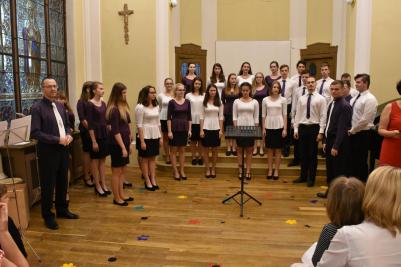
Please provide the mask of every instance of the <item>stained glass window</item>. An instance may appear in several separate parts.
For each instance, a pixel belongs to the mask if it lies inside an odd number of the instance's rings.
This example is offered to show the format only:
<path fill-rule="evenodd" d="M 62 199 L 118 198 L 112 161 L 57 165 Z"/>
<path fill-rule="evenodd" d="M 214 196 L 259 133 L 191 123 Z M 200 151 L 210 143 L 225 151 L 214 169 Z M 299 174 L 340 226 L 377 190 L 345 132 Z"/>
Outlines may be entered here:
<path fill-rule="evenodd" d="M 65 0 L 0 0 L 0 120 L 8 120 L 14 118 L 16 112 L 20 112 L 26 115 L 30 114 L 31 108 L 34 102 L 42 98 L 42 91 L 40 87 L 40 83 L 43 78 L 50 75 L 54 77 L 57 81 L 60 89 L 64 91 L 68 95 L 66 52 L 65 39 Z M 15 17 L 15 22 L 10 19 Z"/>

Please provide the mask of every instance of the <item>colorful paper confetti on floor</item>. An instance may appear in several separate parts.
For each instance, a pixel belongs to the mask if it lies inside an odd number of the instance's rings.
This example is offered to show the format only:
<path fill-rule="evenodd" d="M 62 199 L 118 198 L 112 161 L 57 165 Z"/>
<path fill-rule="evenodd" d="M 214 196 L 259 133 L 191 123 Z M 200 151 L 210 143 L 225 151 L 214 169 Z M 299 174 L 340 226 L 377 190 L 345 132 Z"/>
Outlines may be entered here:
<path fill-rule="evenodd" d="M 197 225 L 195 224 L 200 224 L 200 220 L 198 219 L 190 219 L 188 222 L 188 224 L 192 224 Z"/>
<path fill-rule="evenodd" d="M 319 201 L 314 199 L 309 201 L 309 202 L 313 204 L 315 204 Z"/>
<path fill-rule="evenodd" d="M 284 222 L 291 225 L 293 225 L 297 224 L 297 221 L 294 219 L 290 219 Z"/>
<path fill-rule="evenodd" d="M 329 188 L 326 186 L 320 186 L 321 189 L 326 190 Z"/>
<path fill-rule="evenodd" d="M 72 263 L 65 263 L 60 267 L 77 267 Z"/>
<path fill-rule="evenodd" d="M 149 239 L 149 236 L 147 235 L 141 235 L 137 237 L 137 240 L 141 241 L 145 241 Z"/>
<path fill-rule="evenodd" d="M 184 195 L 181 195 L 176 197 L 179 199 L 187 199 L 188 197 Z"/>
<path fill-rule="evenodd" d="M 136 211 L 143 211 L 144 209 L 145 208 L 141 205 L 139 206 L 135 206 L 132 208 Z"/>

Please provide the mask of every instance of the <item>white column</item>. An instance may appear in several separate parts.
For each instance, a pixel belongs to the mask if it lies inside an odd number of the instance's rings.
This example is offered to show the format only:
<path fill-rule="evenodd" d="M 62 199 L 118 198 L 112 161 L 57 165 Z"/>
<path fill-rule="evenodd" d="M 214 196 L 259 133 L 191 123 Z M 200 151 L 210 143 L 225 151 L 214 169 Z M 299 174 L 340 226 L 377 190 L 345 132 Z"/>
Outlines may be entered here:
<path fill-rule="evenodd" d="M 289 36 L 291 43 L 291 62 L 289 62 L 291 71 L 291 75 L 297 74 L 296 65 L 297 62 L 300 58 L 300 49 L 306 48 L 307 28 L 307 0 L 290 0 L 290 36 Z"/>
<path fill-rule="evenodd" d="M 355 33 L 356 31 L 355 42 L 355 53 L 354 70 L 354 74 L 361 73 L 370 73 L 370 64 L 371 42 L 372 4 L 372 0 L 364 0 L 362 1 L 356 1 L 356 26 Z"/>
<path fill-rule="evenodd" d="M 180 0 L 177 0 L 177 6 L 171 9 L 171 15 L 172 39 L 172 45 L 171 49 L 170 68 L 171 77 L 175 80 L 175 47 L 177 47 L 181 46 L 180 37 L 180 22 L 181 24 L 180 15 Z"/>
<path fill-rule="evenodd" d="M 78 85 L 76 83 L 76 51 L 75 47 L 74 24 L 75 19 L 74 14 L 74 5 L 77 3 L 73 1 L 66 1 L 66 12 L 65 10 L 66 18 L 66 40 L 68 52 L 67 53 L 68 73 L 69 97 L 69 102 L 75 104 L 77 101 L 78 96 L 76 94 L 76 89 Z M 71 105 L 75 111 L 76 105 Z"/>
<path fill-rule="evenodd" d="M 163 82 L 165 78 L 169 76 L 169 1 L 161 0 L 157 0 L 156 3 L 156 86 L 159 91 L 163 86 Z"/>
<path fill-rule="evenodd" d="M 100 11 L 101 13 L 100 4 L 100 0 L 92 0 L 88 1 L 82 1 L 84 13 L 84 44 L 85 66 L 85 80 L 93 80 L 102 81 L 102 64 L 101 57 L 102 59 L 101 48 L 101 28 Z"/>
<path fill-rule="evenodd" d="M 202 14 L 202 49 L 207 49 L 207 56 L 206 77 L 209 77 L 212 67 L 216 60 L 216 48 L 215 46 L 217 38 L 217 0 L 202 0 L 202 8 L 201 6 Z"/>
<path fill-rule="evenodd" d="M 345 72 L 346 38 L 346 26 L 347 20 L 346 22 L 347 6 L 346 1 L 333 1 L 333 9 L 332 28 L 332 46 L 338 45 L 337 60 L 337 70 L 336 68 L 337 77 L 331 77 L 335 79 L 338 78 L 342 75 L 341 74 Z"/>

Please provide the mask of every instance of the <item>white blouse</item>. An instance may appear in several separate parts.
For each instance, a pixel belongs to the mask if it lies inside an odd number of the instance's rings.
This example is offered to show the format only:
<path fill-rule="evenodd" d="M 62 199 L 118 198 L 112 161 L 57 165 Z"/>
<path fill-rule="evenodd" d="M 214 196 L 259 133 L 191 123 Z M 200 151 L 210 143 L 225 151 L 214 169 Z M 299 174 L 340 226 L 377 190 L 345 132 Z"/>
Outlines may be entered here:
<path fill-rule="evenodd" d="M 204 121 L 203 124 L 203 129 L 208 130 L 220 130 L 220 126 L 219 121 L 220 121 L 224 120 L 223 109 L 223 105 L 222 103 L 219 107 L 212 104 L 208 103 L 206 108 L 203 106 L 201 115 L 200 119 Z"/>
<path fill-rule="evenodd" d="M 173 97 L 165 94 L 166 93 L 161 93 L 158 95 L 158 99 L 160 111 L 160 120 L 167 120 L 167 114 L 168 104 L 171 99 L 173 99 Z"/>
<path fill-rule="evenodd" d="M 245 79 L 241 76 L 237 76 L 237 83 L 239 87 L 242 83 L 247 82 L 251 84 L 251 86 L 254 79 L 254 75 L 249 75 L 249 77 Z"/>
<path fill-rule="evenodd" d="M 137 129 L 141 128 L 143 129 L 144 139 L 157 139 L 161 137 L 160 131 L 159 128 L 160 124 L 159 107 L 157 106 L 152 108 L 144 106 L 140 106 L 138 105 L 136 109 L 136 117 Z"/>
<path fill-rule="evenodd" d="M 265 128 L 268 129 L 279 129 L 284 128 L 284 121 L 283 116 L 287 116 L 287 100 L 286 98 L 281 96 L 277 99 L 275 101 L 272 97 L 268 96 L 270 97 L 265 97 L 262 102 L 262 119 L 265 118 Z"/>
<path fill-rule="evenodd" d="M 249 102 L 244 102 L 239 99 L 234 100 L 233 109 L 233 121 L 237 121 L 237 126 L 257 126 L 255 125 L 259 123 L 259 105 L 257 101 L 258 100 L 253 99 Z"/>
<path fill-rule="evenodd" d="M 191 109 L 192 124 L 200 124 L 200 117 L 202 110 L 203 105 L 204 95 L 194 95 L 193 93 L 189 93 L 184 97 L 190 101 Z"/>

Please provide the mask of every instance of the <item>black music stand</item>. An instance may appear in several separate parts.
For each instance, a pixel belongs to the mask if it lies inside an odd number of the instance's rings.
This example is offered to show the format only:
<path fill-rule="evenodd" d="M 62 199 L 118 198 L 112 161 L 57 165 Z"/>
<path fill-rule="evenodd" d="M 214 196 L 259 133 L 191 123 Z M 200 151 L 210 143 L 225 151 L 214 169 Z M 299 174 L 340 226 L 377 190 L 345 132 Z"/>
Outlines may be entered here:
<path fill-rule="evenodd" d="M 242 152 L 241 180 L 240 189 L 237 193 L 230 196 L 222 201 L 223 204 L 232 199 L 240 206 L 240 217 L 243 217 L 243 207 L 245 203 L 252 199 L 261 206 L 263 204 L 255 198 L 244 190 L 245 165 L 245 157 L 244 153 L 245 149 L 243 147 Z M 245 138 L 262 139 L 262 135 L 261 128 L 254 126 L 228 126 L 226 130 L 225 137 L 226 139 Z M 234 198 L 238 195 L 240 195 L 240 201 L 238 201 Z M 244 195 L 250 197 L 244 201 Z"/>

